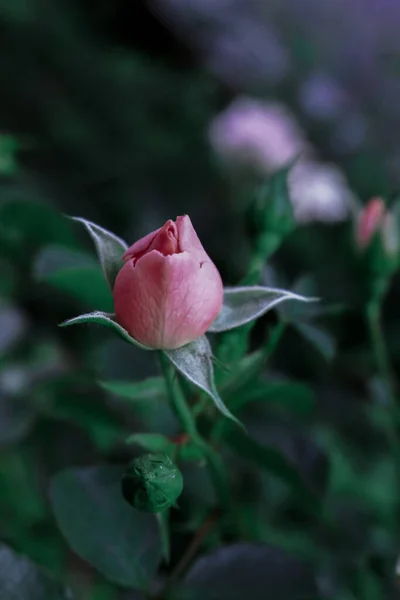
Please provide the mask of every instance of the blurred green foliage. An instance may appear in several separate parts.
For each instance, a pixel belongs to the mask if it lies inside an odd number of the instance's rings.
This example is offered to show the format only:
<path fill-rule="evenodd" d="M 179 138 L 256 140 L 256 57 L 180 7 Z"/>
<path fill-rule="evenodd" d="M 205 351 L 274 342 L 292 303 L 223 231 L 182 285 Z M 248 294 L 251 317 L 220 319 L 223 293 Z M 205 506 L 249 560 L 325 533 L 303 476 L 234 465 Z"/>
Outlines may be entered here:
<path fill-rule="evenodd" d="M 395 566 L 400 547 L 399 464 L 390 441 L 392 434 L 398 437 L 399 408 L 389 406 L 387 391 L 378 377 L 364 317 L 363 286 L 358 262 L 353 252 L 352 224 L 310 224 L 294 228 L 268 262 L 268 270 L 254 251 L 255 233 L 246 202 L 238 205 L 236 191 L 217 164 L 207 144 L 207 128 L 212 117 L 238 90 L 212 76 L 184 46 L 143 7 L 132 9 L 125 3 L 30 0 L 0 0 L 0 189 L 0 598 L 7 600 L 137 600 L 144 598 L 123 586 L 144 590 L 159 566 L 154 598 L 195 543 L 188 571 L 179 573 L 179 583 L 164 597 L 182 599 L 236 600 L 235 589 L 248 589 L 251 597 L 281 600 L 323 598 L 339 600 L 397 599 Z M 216 497 L 202 459 L 193 447 L 173 441 L 180 431 L 152 356 L 117 339 L 108 328 L 86 326 L 59 330 L 58 323 L 93 309 L 112 311 L 112 299 L 91 246 L 81 227 L 65 218 L 66 214 L 86 217 L 115 232 L 129 242 L 182 213 L 189 213 L 205 246 L 230 286 L 246 279 L 255 263 L 264 282 L 322 298 L 320 307 L 283 307 L 251 328 L 214 338 L 217 378 L 226 406 L 246 424 L 248 437 L 221 420 L 213 430 L 213 410 L 200 404 L 199 424 L 212 438 L 229 468 L 229 482 L 240 507 L 240 536 L 228 531 L 215 511 Z M 144 448 L 153 450 L 167 439 L 164 449 L 182 461 L 184 492 L 170 518 L 171 562 L 162 562 L 160 543 L 150 557 L 142 543 L 149 539 L 144 516 L 135 516 L 116 491 L 116 473 Z M 391 191 L 394 186 L 384 167 L 384 149 L 367 147 L 341 160 L 355 190 L 363 196 Z M 394 276 L 383 305 L 383 328 L 395 374 L 400 370 L 399 281 Z M 294 36 L 287 41 L 297 59 L 292 80 L 268 93 L 291 102 L 293 88 L 306 72 L 310 61 L 318 64 L 319 52 Z M 332 157 L 324 125 L 309 125 L 310 136 L 326 156 Z M 67 491 L 83 506 L 82 495 L 92 503 L 83 518 L 71 513 Z M 91 518 L 99 536 L 81 549 Z M 63 534 L 65 521 L 76 523 L 72 540 Z M 49 498 L 50 482 L 54 475 L 52 493 L 56 508 L 54 515 Z M 113 558 L 104 578 L 104 552 Z M 310 581 L 316 574 L 320 588 L 313 590 Z M 20 585 L 9 590 L 9 576 Z M 92 465 L 108 464 L 103 473 Z"/>

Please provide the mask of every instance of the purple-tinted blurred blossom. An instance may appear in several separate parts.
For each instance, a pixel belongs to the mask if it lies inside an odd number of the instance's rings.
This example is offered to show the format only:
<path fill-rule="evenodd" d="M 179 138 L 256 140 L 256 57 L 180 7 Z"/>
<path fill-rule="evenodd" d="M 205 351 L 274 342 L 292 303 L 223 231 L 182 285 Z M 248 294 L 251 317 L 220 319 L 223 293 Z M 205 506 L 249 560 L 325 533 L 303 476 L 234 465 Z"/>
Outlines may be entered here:
<path fill-rule="evenodd" d="M 268 174 L 279 168 L 307 150 L 307 145 L 302 132 L 293 117 L 279 104 L 262 102 L 248 97 L 240 97 L 231 103 L 229 107 L 214 119 L 209 130 L 209 138 L 213 148 L 225 161 L 252 168 L 262 173 Z"/>
<path fill-rule="evenodd" d="M 341 170 L 334 165 L 305 161 L 296 164 L 289 174 L 289 188 L 296 218 L 300 222 L 304 223 L 313 221 L 334 222 L 346 219 L 352 206 L 355 202 L 355 197 L 349 187 L 345 177 Z"/>
<path fill-rule="evenodd" d="M 333 151 L 340 160 L 342 152 L 355 152 L 364 144 L 387 156 L 399 154 L 398 132 L 400 128 L 400 94 L 398 58 L 400 54 L 400 0 L 226 0 L 149 0 L 149 4 L 198 54 L 217 75 L 240 93 L 254 93 L 254 90 L 279 94 L 280 90 L 274 89 L 276 82 L 293 85 L 293 99 L 299 100 L 308 116 L 332 121 L 329 125 L 336 130 L 328 134 L 326 150 Z"/>
<path fill-rule="evenodd" d="M 299 222 L 318 221 L 332 222 L 346 219 L 354 199 L 353 194 L 349 188 L 343 173 L 336 166 L 320 163 L 312 159 L 312 147 L 308 145 L 302 132 L 293 116 L 282 104 L 264 102 L 247 97 L 239 97 L 223 112 L 214 119 L 209 130 L 209 138 L 214 151 L 231 167 L 244 167 L 262 175 L 268 175 L 298 158 L 298 161 L 290 172 L 289 179 L 290 193 L 296 218 Z"/>
<path fill-rule="evenodd" d="M 281 81 L 287 73 L 290 64 L 288 55 L 277 34 L 273 29 L 265 24 L 257 23 L 251 21 L 239 20 L 218 36 L 211 36 L 202 40 L 202 51 L 204 60 L 208 67 L 226 82 L 245 86 L 250 83 L 255 83 L 260 81 L 264 83 L 275 84 Z"/>
<path fill-rule="evenodd" d="M 333 79 L 330 75 L 322 72 L 314 72 L 304 81 L 299 91 L 299 97 L 301 105 L 305 113 L 311 117 L 316 119 L 333 120 L 339 117 L 349 102 L 348 95 L 338 82 Z"/>
<path fill-rule="evenodd" d="M 207 66 L 223 80 L 234 86 L 246 86 L 259 83 L 278 83 L 287 75 L 290 65 L 290 56 L 277 28 L 263 17 L 259 0 L 151 0 L 150 6 L 162 20 L 175 29 L 193 46 L 198 50 Z"/>

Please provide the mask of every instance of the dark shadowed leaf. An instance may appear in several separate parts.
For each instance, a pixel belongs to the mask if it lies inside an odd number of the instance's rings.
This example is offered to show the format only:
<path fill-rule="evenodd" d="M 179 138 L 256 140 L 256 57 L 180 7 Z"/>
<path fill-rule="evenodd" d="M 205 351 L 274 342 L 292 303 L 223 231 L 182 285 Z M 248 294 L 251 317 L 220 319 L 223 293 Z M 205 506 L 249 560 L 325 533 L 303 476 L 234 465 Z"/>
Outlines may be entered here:
<path fill-rule="evenodd" d="M 195 599 L 220 600 L 242 600 L 246 598 L 253 600 L 302 600 L 315 595 L 317 591 L 315 577 L 312 567 L 293 556 L 276 547 L 247 543 L 240 543 L 229 546 L 223 547 L 199 559 L 187 574 L 184 582 L 186 589 L 193 590 L 194 594 L 186 597 Z M 177 598 L 184 598 L 184 595 L 178 595 Z"/>
<path fill-rule="evenodd" d="M 319 514 L 320 508 L 320 502 L 318 498 L 308 485 L 296 467 L 286 457 L 280 450 L 272 446 L 261 444 L 257 441 L 241 431 L 235 431 L 231 428 L 225 435 L 224 438 L 234 452 L 242 458 L 267 471 L 283 481 L 297 494 L 298 499 L 308 511 L 313 514 Z"/>
<path fill-rule="evenodd" d="M 72 593 L 55 580 L 43 569 L 36 565 L 27 558 L 16 553 L 6 545 L 0 544 L 0 598 L 6 600 L 74 600 Z"/>
<path fill-rule="evenodd" d="M 184 486 L 182 496 L 186 498 L 189 503 L 206 504 L 210 508 L 216 504 L 217 500 L 215 489 L 211 480 L 209 471 L 205 465 L 183 465 L 181 469 L 184 481 Z"/>
<path fill-rule="evenodd" d="M 52 272 L 61 269 L 69 267 L 91 267 L 98 266 L 98 262 L 96 258 L 88 253 L 77 249 L 74 249 L 57 244 L 48 244 L 38 252 L 35 258 L 33 269 L 34 276 L 38 279 L 43 279 Z"/>
<path fill-rule="evenodd" d="M 80 268 L 64 268 L 50 274 L 46 277 L 46 281 L 58 289 L 76 298 L 89 308 L 111 311 L 113 308 L 113 301 L 109 290 L 107 287 L 100 269 L 96 266 L 92 267 Z"/>
<path fill-rule="evenodd" d="M 113 329 L 126 341 L 139 347 L 144 350 L 151 350 L 140 343 L 130 336 L 126 330 L 116 322 L 114 314 L 97 311 L 95 312 L 83 314 L 68 320 L 61 323 L 60 327 L 89 323 L 102 325 Z"/>
<path fill-rule="evenodd" d="M 135 444 L 150 452 L 163 452 L 170 456 L 172 460 L 189 461 L 201 461 L 204 457 L 204 450 L 200 447 L 191 442 L 183 443 L 177 443 L 164 435 L 156 433 L 137 433 L 129 436 L 124 443 L 129 444 Z"/>
<path fill-rule="evenodd" d="M 99 259 L 104 276 L 110 288 L 113 289 L 116 276 L 123 265 L 122 256 L 127 248 L 127 244 L 120 238 L 111 232 L 103 228 L 96 224 L 79 217 L 70 217 L 75 221 L 82 223 L 85 227 L 90 235 L 96 247 L 97 254 Z"/>
<path fill-rule="evenodd" d="M 154 517 L 137 511 L 128 505 L 123 499 L 120 486 L 123 468 L 108 466 L 98 466 L 79 469 L 70 469 L 57 474 L 53 479 L 51 487 L 51 499 L 54 511 L 59 527 L 69 543 L 78 555 L 89 562 L 107 578 L 123 586 L 141 589 L 146 589 L 152 580 L 161 558 L 161 547 L 158 527 Z"/>
<path fill-rule="evenodd" d="M 293 414 L 306 415 L 312 411 L 315 405 L 315 397 L 313 391 L 305 384 L 293 381 L 288 382 L 284 381 L 274 381 L 268 382 L 266 381 L 250 382 L 250 384 L 235 393 L 230 395 L 229 400 L 229 405 L 232 410 L 237 411 L 254 402 L 263 402 L 272 406 L 288 408 Z"/>
<path fill-rule="evenodd" d="M 89 308 L 108 311 L 113 311 L 113 301 L 111 292 L 105 280 L 100 266 L 95 258 L 86 253 L 52 244 L 42 249 L 36 258 L 33 267 L 33 272 L 35 279 L 41 282 L 46 282 L 63 292 L 77 299 Z"/>
<path fill-rule="evenodd" d="M 335 340 L 331 334 L 327 332 L 319 326 L 314 324 L 303 322 L 298 322 L 294 324 L 300 335 L 317 349 L 327 361 L 331 360 L 334 358 L 336 351 L 336 344 Z"/>
<path fill-rule="evenodd" d="M 0 393 L 0 445 L 7 444 L 18 441 L 24 437 L 30 430 L 33 425 L 35 417 L 35 409 L 32 401 L 28 402 L 18 396 L 2 396 Z"/>
<path fill-rule="evenodd" d="M 221 413 L 228 418 L 240 425 L 241 424 L 232 414 L 227 408 L 220 397 L 216 388 L 214 378 L 214 372 L 212 360 L 212 349 L 205 335 L 198 338 L 189 344 L 177 349 L 164 351 L 166 355 L 182 375 L 209 395 Z"/>
<path fill-rule="evenodd" d="M 240 287 L 224 288 L 224 299 L 223 306 L 219 314 L 207 331 L 215 333 L 221 332 L 235 328 L 258 318 L 276 306 L 285 301 L 290 300 L 295 300 L 303 302 L 315 301 L 315 299 L 306 297 L 284 290 L 259 286 L 249 286 L 247 287 Z"/>
<path fill-rule="evenodd" d="M 161 434 L 155 433 L 139 433 L 130 435 L 126 440 L 126 444 L 135 444 L 141 447 L 150 452 L 163 452 L 168 453 L 174 448 L 174 444 L 165 436 Z"/>
<path fill-rule="evenodd" d="M 152 400 L 151 399 L 166 397 L 166 389 L 164 379 L 161 377 L 150 377 L 141 382 L 109 381 L 102 381 L 98 382 L 103 389 L 119 397 L 134 401 Z"/>
<path fill-rule="evenodd" d="M 75 240 L 68 223 L 62 215 L 55 210 L 52 206 L 30 200 L 15 198 L 13 200 L 0 205 L 0 237 L 5 243 L 16 247 L 17 251 L 26 251 L 26 243 L 36 246 L 42 246 L 51 243 L 56 243 L 71 247 L 76 246 Z"/>

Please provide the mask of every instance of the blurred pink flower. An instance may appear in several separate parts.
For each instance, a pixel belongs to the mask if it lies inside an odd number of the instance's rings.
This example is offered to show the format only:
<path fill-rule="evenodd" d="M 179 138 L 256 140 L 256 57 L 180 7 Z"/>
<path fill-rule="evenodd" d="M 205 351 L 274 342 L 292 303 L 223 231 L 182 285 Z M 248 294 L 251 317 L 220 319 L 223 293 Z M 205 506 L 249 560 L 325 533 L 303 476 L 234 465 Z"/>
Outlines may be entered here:
<path fill-rule="evenodd" d="M 364 207 L 359 216 L 356 229 L 356 240 L 357 246 L 361 249 L 365 249 L 370 243 L 379 229 L 381 228 L 384 221 L 386 211 L 384 201 L 380 197 L 371 198 L 365 207 Z"/>
<path fill-rule="evenodd" d="M 297 158 L 299 158 L 289 174 L 289 189 L 296 219 L 300 222 L 318 221 L 331 222 L 342 220 L 346 218 L 355 199 L 341 170 L 335 166 L 322 163 L 312 159 L 313 149 L 307 142 L 295 119 L 282 105 L 263 102 L 246 97 L 241 97 L 236 100 L 222 113 L 214 119 L 209 130 L 209 137 L 213 148 L 229 165 L 246 167 L 261 174 L 269 175 Z"/>
<path fill-rule="evenodd" d="M 286 111 L 282 105 L 262 102 L 248 97 L 239 97 L 223 112 L 214 119 L 209 130 L 209 138 L 214 151 L 228 162 L 257 169 L 262 173 L 270 173 L 289 162 L 308 148 L 302 133 L 293 117 Z"/>

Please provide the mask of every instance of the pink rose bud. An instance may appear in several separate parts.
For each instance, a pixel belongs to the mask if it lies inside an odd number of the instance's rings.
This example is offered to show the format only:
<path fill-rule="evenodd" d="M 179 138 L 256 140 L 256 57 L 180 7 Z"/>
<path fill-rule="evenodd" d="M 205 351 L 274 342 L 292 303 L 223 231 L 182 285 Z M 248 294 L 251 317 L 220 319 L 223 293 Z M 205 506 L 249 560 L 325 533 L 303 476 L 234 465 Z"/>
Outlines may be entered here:
<path fill-rule="evenodd" d="M 357 225 L 356 232 L 356 241 L 359 248 L 364 249 L 370 244 L 373 238 L 382 225 L 385 213 L 385 204 L 381 198 L 375 197 L 370 200 L 361 212 Z"/>
<path fill-rule="evenodd" d="M 113 291 L 115 311 L 117 320 L 133 338 L 147 346 L 156 349 L 173 349 L 184 345 L 204 334 L 221 310 L 223 299 L 223 286 L 219 272 L 205 251 L 192 225 L 190 218 L 186 215 L 177 217 L 176 222 L 168 220 L 163 227 L 149 234 L 132 245 L 123 255 L 123 259 L 126 263 L 117 275 Z"/>

